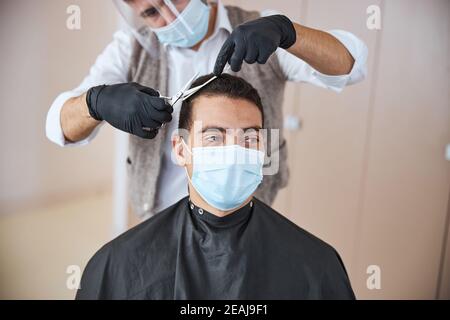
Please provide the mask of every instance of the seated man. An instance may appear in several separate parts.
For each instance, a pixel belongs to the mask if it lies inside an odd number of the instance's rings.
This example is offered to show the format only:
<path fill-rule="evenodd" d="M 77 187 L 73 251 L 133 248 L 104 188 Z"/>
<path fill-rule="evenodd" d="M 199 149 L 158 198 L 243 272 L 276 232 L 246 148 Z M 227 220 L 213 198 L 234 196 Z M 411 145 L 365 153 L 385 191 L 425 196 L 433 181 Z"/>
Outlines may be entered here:
<path fill-rule="evenodd" d="M 179 122 L 179 134 L 173 138 L 174 157 L 180 166 L 184 166 L 189 179 L 189 196 L 125 233 L 103 247 L 92 258 L 84 271 L 77 299 L 354 299 L 354 295 L 342 262 L 337 252 L 329 245 L 299 227 L 257 199 L 252 196 L 262 179 L 264 154 L 262 136 L 259 132 L 263 125 L 263 108 L 258 93 L 250 84 L 238 77 L 223 74 L 182 103 Z M 207 81 L 211 76 L 198 78 L 192 86 L 197 86 Z"/>

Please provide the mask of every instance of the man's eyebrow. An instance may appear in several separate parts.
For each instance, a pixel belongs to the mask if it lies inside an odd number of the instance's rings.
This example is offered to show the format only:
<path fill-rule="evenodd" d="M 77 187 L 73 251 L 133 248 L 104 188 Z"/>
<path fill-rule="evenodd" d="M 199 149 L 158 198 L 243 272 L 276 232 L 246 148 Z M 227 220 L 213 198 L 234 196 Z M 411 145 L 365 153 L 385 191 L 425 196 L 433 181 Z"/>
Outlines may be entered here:
<path fill-rule="evenodd" d="M 221 133 L 225 133 L 227 129 L 222 127 L 214 126 L 207 126 L 203 128 L 201 132 L 204 133 L 207 131 L 211 130 L 212 132 L 212 130 L 216 131 L 220 131 Z"/>
<path fill-rule="evenodd" d="M 260 126 L 255 126 L 251 127 L 243 128 L 241 129 L 245 132 L 251 130 L 259 132 L 261 129 L 262 131 L 262 127 Z"/>
<path fill-rule="evenodd" d="M 245 132 L 250 130 L 257 131 L 257 132 L 263 128 L 260 126 L 255 126 L 243 128 L 227 128 L 215 126 L 207 126 L 203 128 L 201 132 L 204 133 L 210 130 L 219 131 L 222 133 L 226 133 L 226 130 L 234 130 L 238 129 L 243 131 Z"/>

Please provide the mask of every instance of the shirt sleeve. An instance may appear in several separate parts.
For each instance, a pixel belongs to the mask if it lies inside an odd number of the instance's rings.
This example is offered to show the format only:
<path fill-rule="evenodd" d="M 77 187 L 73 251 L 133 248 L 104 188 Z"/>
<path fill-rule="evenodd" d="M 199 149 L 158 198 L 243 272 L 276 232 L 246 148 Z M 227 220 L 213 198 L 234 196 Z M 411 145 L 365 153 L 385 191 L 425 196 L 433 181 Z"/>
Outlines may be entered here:
<path fill-rule="evenodd" d="M 84 93 L 90 88 L 94 86 L 106 84 L 107 85 L 126 82 L 132 48 L 132 44 L 133 36 L 129 33 L 123 30 L 119 30 L 114 35 L 113 40 L 97 58 L 88 75 L 77 88 L 60 94 L 53 102 L 47 114 L 46 123 L 46 135 L 49 140 L 60 146 L 79 146 L 88 144 L 97 134 L 102 124 L 98 126 L 87 138 L 77 142 L 70 142 L 65 139 L 61 126 L 60 119 L 61 110 L 65 102 L 71 98 L 79 96 Z"/>
<path fill-rule="evenodd" d="M 327 32 L 332 35 L 345 46 L 355 61 L 352 69 L 349 74 L 334 76 L 324 74 L 318 71 L 301 59 L 295 56 L 284 49 L 278 48 L 276 52 L 282 71 L 288 81 L 309 83 L 320 87 L 329 89 L 337 92 L 341 92 L 345 86 L 357 83 L 365 79 L 367 72 L 367 60 L 368 50 L 366 45 L 361 40 L 351 33 L 341 30 L 332 30 Z M 278 14 L 275 10 L 265 10 L 260 13 L 263 16 Z"/>

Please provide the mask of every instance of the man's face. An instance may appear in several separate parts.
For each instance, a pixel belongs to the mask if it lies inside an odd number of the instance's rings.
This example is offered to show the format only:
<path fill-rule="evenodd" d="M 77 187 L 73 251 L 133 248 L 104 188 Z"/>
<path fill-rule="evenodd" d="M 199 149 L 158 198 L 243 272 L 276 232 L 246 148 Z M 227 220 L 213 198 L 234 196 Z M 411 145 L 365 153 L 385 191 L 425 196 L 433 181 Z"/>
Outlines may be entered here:
<path fill-rule="evenodd" d="M 192 125 L 186 143 L 190 150 L 186 150 L 186 145 L 181 142 L 180 136 L 173 143 L 174 151 L 177 157 L 178 164 L 182 166 L 186 166 L 190 175 L 192 171 L 192 156 L 189 151 L 196 147 L 212 147 L 238 144 L 243 147 L 256 149 L 264 151 L 264 144 L 261 130 L 263 125 L 262 116 L 257 106 L 251 102 L 243 99 L 237 99 L 220 96 L 200 96 L 192 102 Z"/>
<path fill-rule="evenodd" d="M 150 27 L 155 29 L 166 26 L 172 22 L 177 18 L 177 14 L 182 12 L 187 5 L 189 4 L 190 0 L 169 0 L 171 1 L 163 0 L 125 0 L 132 8 L 138 16 L 145 20 L 145 21 Z"/>

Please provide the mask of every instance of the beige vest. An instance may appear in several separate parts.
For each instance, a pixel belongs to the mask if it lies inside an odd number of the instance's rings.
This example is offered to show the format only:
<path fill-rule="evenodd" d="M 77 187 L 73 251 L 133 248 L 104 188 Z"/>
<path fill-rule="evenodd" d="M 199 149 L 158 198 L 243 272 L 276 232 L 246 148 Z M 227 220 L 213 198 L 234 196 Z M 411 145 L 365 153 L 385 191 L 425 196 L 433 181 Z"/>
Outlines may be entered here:
<path fill-rule="evenodd" d="M 151 140 L 143 139 L 136 136 L 130 135 L 129 152 L 127 163 L 130 199 L 133 210 L 140 217 L 154 215 L 153 211 L 163 152 L 163 141 L 168 137 L 168 132 L 163 127 L 155 138 Z M 257 89 L 261 97 L 264 108 L 264 127 L 268 129 L 283 129 L 283 115 L 282 110 L 284 91 L 286 79 L 282 72 L 276 55 L 274 53 L 265 65 L 261 65 L 256 63 L 251 65 L 244 63 L 240 72 L 234 74 L 245 79 Z M 129 80 L 159 90 L 162 95 L 167 95 L 168 79 L 167 55 L 164 46 L 160 45 L 154 34 L 152 34 L 152 45 L 159 54 L 149 55 L 136 40 L 131 60 L 129 74 Z M 279 130 L 279 146 L 268 146 L 266 150 L 272 150 L 268 154 L 272 167 L 280 167 L 275 175 L 265 175 L 262 183 L 255 194 L 257 198 L 270 205 L 274 201 L 279 189 L 287 185 L 288 177 L 286 144 L 284 139 L 282 130 Z M 232 28 L 246 21 L 255 19 L 259 17 L 259 13 L 246 11 L 237 7 L 226 6 Z"/>

